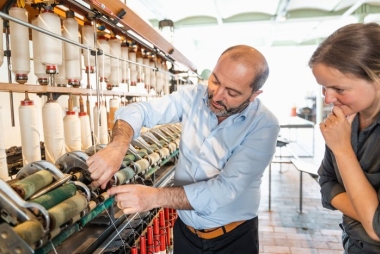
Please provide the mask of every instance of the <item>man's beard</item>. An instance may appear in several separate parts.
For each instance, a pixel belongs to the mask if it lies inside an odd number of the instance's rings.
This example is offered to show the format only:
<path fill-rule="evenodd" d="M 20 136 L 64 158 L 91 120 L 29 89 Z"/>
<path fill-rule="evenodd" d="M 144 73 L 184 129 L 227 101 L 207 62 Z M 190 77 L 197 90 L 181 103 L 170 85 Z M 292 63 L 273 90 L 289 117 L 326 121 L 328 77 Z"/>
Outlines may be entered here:
<path fill-rule="evenodd" d="M 212 104 L 212 100 L 213 96 L 214 95 L 210 94 L 208 96 L 208 105 L 211 111 L 218 117 L 227 117 L 237 113 L 239 113 L 245 109 L 249 104 L 250 102 L 250 98 L 249 98 L 236 108 L 231 108 L 227 109 L 226 105 L 221 101 L 216 101 L 215 103 L 219 105 L 223 106 L 223 109 L 215 108 Z"/>

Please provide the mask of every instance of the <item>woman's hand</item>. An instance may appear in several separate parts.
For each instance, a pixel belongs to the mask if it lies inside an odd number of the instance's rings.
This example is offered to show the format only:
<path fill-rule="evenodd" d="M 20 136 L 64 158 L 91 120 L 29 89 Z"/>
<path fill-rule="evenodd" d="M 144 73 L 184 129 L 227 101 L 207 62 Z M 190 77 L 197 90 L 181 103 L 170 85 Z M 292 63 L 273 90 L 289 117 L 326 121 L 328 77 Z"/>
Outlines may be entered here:
<path fill-rule="evenodd" d="M 327 145 L 333 152 L 341 150 L 351 146 L 351 125 L 354 118 L 356 114 L 354 114 L 349 116 L 345 116 L 341 108 L 334 106 L 331 113 L 326 117 L 320 125 L 320 129 L 323 136 Z"/>

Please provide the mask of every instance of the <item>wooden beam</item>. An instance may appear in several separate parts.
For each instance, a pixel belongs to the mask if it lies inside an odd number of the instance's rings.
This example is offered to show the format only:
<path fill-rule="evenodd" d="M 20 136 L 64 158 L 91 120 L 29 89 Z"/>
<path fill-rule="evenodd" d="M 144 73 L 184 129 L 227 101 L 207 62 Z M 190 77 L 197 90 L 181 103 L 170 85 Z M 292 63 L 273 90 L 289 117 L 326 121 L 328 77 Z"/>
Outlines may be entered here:
<path fill-rule="evenodd" d="M 119 23 L 128 28 L 155 46 L 171 58 L 178 62 L 189 69 L 195 73 L 197 69 L 196 66 L 171 44 L 158 32 L 152 27 L 143 20 L 129 8 L 120 1 L 110 0 L 83 0 L 94 8 L 106 16 L 111 17 L 109 18 L 117 19 L 117 15 L 120 11 L 124 9 L 126 13 L 119 21 Z"/>

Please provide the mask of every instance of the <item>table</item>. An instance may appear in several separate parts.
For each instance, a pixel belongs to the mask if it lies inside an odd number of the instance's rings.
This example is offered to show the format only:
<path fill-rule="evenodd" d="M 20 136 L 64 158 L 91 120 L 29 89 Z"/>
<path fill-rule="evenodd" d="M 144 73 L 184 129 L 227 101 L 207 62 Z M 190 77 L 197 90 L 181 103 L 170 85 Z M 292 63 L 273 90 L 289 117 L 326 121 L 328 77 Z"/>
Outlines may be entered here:
<path fill-rule="evenodd" d="M 299 157 L 313 157 L 314 155 L 315 138 L 314 129 L 315 123 L 311 121 L 309 121 L 297 116 L 289 116 L 291 117 L 284 118 L 279 120 L 281 129 L 288 129 L 289 131 L 289 136 L 288 140 L 291 142 L 295 142 L 298 143 L 297 140 L 297 129 L 310 129 L 312 132 L 312 136 L 311 134 L 312 140 L 312 149 L 311 153 L 308 153 L 307 150 L 302 147 L 303 150 L 307 152 L 307 155 L 299 155 Z M 295 139 L 291 139 L 290 136 L 290 131 L 291 129 L 295 129 L 296 133 L 296 135 Z M 298 145 L 302 146 L 299 144 L 298 144 Z"/>

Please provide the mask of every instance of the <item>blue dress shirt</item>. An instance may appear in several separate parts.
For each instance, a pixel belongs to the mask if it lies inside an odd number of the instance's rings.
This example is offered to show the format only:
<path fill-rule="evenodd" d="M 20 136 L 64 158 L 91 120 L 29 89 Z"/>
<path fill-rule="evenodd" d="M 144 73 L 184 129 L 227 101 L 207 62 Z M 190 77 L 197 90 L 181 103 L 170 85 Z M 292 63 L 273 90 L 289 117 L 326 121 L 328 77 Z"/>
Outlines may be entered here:
<path fill-rule="evenodd" d="M 260 201 L 260 187 L 264 170 L 270 162 L 275 152 L 277 138 L 280 128 L 277 118 L 257 98 L 252 102 L 241 112 L 228 117 L 219 124 L 216 116 L 208 106 L 207 86 L 199 84 L 147 102 L 134 103 L 119 109 L 115 114 L 115 119 L 120 119 L 129 123 L 134 130 L 134 138 L 138 137 L 142 126 L 150 128 L 160 124 L 181 122 L 182 126 L 179 161 L 176 166 L 174 182 L 175 186 L 183 186 L 187 197 L 194 210 L 179 210 L 178 214 L 184 223 L 197 229 L 212 228 L 228 224 L 234 221 L 247 220 L 256 217 Z"/>

